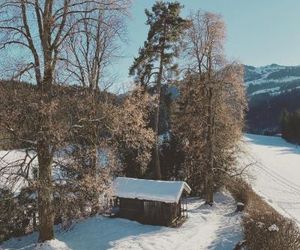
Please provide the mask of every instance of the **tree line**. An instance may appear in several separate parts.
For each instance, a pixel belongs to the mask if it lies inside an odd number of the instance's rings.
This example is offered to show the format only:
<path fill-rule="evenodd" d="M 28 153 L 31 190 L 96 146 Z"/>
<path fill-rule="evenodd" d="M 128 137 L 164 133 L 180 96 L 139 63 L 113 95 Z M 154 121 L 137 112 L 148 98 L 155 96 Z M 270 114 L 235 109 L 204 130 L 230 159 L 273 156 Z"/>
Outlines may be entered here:
<path fill-rule="evenodd" d="M 282 113 L 281 118 L 280 125 L 281 123 L 281 130 L 282 138 L 290 142 L 298 144 L 300 143 L 300 111 L 298 110 L 293 112 L 289 112 L 286 110 L 285 109 Z"/>
<path fill-rule="evenodd" d="M 29 85 L 8 81 L 0 85 L 0 133 L 5 135 L 5 139 L 23 147 L 23 159 L 7 163 L 5 159 L 11 151 L 1 154 L 0 173 L 12 183 L 18 183 L 20 179 L 26 179 L 31 199 L 26 199 L 36 205 L 27 213 L 36 215 L 34 226 L 39 232 L 39 242 L 54 239 L 53 223 L 69 223 L 74 219 L 95 214 L 104 211 L 111 195 L 110 183 L 115 176 L 124 175 L 129 177 L 188 181 L 194 193 L 203 196 L 208 204 L 213 205 L 213 193 L 224 184 L 225 180 L 239 174 L 235 166 L 238 144 L 242 131 L 246 106 L 242 66 L 235 62 L 228 61 L 224 55 L 225 25 L 220 15 L 198 10 L 183 18 L 181 14 L 182 6 L 177 2 L 167 2 L 157 1 L 150 10 L 145 11 L 149 28 L 147 38 L 129 70 L 135 85 L 124 95 L 109 93 L 108 89 L 114 79 L 108 72 L 109 66 L 120 53 L 120 39 L 126 34 L 124 22 L 129 12 L 130 1 L 124 0 L 63 1 L 45 0 L 46 1 L 2 1 L 0 8 L 6 14 L 2 16 L 0 42 L 2 51 L 12 48 L 24 49 L 13 65 L 13 70 L 6 70 L 12 79 L 31 81 Z M 8 210 L 15 193 L 3 189 L 0 199 L 5 200 L 4 211 Z M 14 225 L 14 219 L 9 220 L 0 212 L 9 225 Z M 8 230 L 1 228 L 3 235 Z M 24 224 L 29 225 L 29 221 L 24 220 Z"/>
<path fill-rule="evenodd" d="M 297 111 L 300 107 L 299 96 L 300 98 L 300 92 L 298 89 L 294 89 L 290 91 L 285 91 L 279 94 L 280 95 L 273 96 L 267 93 L 261 94 L 256 95 L 250 98 L 249 103 L 249 108 L 247 112 L 246 117 L 247 131 L 251 133 L 264 134 L 269 135 L 273 135 L 281 133 L 281 124 L 282 114 L 286 111 L 290 113 Z"/>

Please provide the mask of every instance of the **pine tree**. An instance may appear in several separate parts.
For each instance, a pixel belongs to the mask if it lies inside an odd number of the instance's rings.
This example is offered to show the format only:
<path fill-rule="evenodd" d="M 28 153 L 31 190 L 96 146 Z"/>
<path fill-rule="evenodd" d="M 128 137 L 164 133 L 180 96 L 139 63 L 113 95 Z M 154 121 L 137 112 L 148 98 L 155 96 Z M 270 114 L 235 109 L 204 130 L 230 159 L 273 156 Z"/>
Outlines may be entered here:
<path fill-rule="evenodd" d="M 289 118 L 289 114 L 287 110 L 285 109 L 284 109 L 281 115 L 280 120 L 281 128 L 282 138 L 287 139 L 289 138 L 288 132 L 289 134 L 288 128 Z"/>
<path fill-rule="evenodd" d="M 300 128 L 299 130 L 300 124 L 300 111 L 298 110 L 294 112 L 290 112 L 290 113 L 286 110 L 284 110 L 281 115 L 281 119 L 280 120 L 281 126 L 282 138 L 283 138 L 288 141 L 294 143 L 300 143 Z"/>
<path fill-rule="evenodd" d="M 154 124 L 154 130 L 156 134 L 154 168 L 154 174 L 157 179 L 161 179 L 161 169 L 159 155 L 159 127 L 161 99 L 162 99 L 161 92 L 162 85 L 168 83 L 170 80 L 170 75 L 176 73 L 177 66 L 173 59 L 178 55 L 178 41 L 184 29 L 188 26 L 189 22 L 181 17 L 180 16 L 180 12 L 183 7 L 177 2 L 176 3 L 157 1 L 152 8 L 152 11 L 144 10 L 147 17 L 147 25 L 149 25 L 149 30 L 147 39 L 144 43 L 144 47 L 139 50 L 139 56 L 133 60 L 134 62 L 130 69 L 130 75 L 135 76 L 135 81 L 146 88 L 152 85 L 156 88 L 157 101 L 156 106 Z"/>

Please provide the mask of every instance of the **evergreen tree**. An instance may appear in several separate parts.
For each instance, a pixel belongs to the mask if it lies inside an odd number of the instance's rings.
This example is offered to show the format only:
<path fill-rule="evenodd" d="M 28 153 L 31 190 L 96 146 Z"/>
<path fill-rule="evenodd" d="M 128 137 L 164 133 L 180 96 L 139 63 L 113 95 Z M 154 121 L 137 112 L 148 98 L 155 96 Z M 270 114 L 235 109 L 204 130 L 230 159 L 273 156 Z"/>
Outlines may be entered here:
<path fill-rule="evenodd" d="M 281 125 L 282 138 L 290 142 L 299 144 L 300 142 L 300 112 L 299 110 L 294 112 L 289 113 L 287 110 L 284 110 L 281 116 L 281 121 L 280 119 Z"/>
<path fill-rule="evenodd" d="M 153 85 L 156 89 L 157 100 L 155 113 L 154 126 L 154 130 L 156 134 L 154 168 L 154 174 L 157 179 L 161 179 L 161 169 L 159 155 L 159 127 L 161 99 L 162 99 L 161 92 L 162 85 L 168 83 L 171 77 L 176 71 L 177 66 L 173 59 L 178 55 L 178 43 L 180 36 L 189 23 L 188 21 L 179 16 L 182 7 L 177 1 L 176 3 L 157 1 L 152 8 L 152 11 L 146 10 L 145 11 L 147 18 L 147 25 L 149 25 L 149 30 L 147 40 L 144 44 L 144 47 L 140 49 L 138 57 L 134 59 L 134 62 L 130 69 L 130 75 L 135 76 L 136 83 L 146 87 Z"/>
<path fill-rule="evenodd" d="M 281 126 L 282 138 L 287 139 L 289 138 L 288 131 L 289 115 L 288 111 L 285 108 L 282 113 L 280 119 Z"/>

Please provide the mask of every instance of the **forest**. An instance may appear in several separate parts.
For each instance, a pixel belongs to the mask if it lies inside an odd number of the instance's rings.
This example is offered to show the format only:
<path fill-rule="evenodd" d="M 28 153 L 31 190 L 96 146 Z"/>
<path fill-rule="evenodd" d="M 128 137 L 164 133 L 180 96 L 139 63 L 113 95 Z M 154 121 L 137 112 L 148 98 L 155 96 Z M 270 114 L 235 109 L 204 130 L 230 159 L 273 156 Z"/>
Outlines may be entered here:
<path fill-rule="evenodd" d="M 300 93 L 299 89 L 294 89 L 289 91 L 285 91 L 277 95 L 273 95 L 266 93 L 259 94 L 249 98 L 248 110 L 246 114 L 246 128 L 249 133 L 263 134 L 270 135 L 274 135 L 282 133 L 282 124 L 281 126 L 282 115 L 286 112 L 292 113 L 297 111 L 300 107 L 299 96 L 300 98 Z"/>
<path fill-rule="evenodd" d="M 180 3 L 157 1 L 151 9 L 145 9 L 147 36 L 128 70 L 133 83 L 121 94 L 110 90 L 119 84 L 110 73 L 109 66 L 122 56 L 120 45 L 126 38 L 126 21 L 130 14 L 131 0 L 93 0 L 61 1 L 47 0 L 41 1 L 8 0 L 0 2 L 0 51 L 3 55 L 15 51 L 15 60 L 1 64 L 1 71 L 5 72 L 5 76 L 0 82 L 0 182 L 5 184 L 0 186 L 0 241 L 38 230 L 38 242 L 54 239 L 54 225 L 61 224 L 66 228 L 75 220 L 103 213 L 110 205 L 110 197 L 114 194 L 110 184 L 118 176 L 162 180 L 181 180 L 188 183 L 194 195 L 202 197 L 209 206 L 214 204 L 214 193 L 241 173 L 236 167 L 237 156 L 240 151 L 239 142 L 242 136 L 247 105 L 243 80 L 243 66 L 239 63 L 228 59 L 224 51 L 226 28 L 222 17 L 217 14 L 196 9 L 186 16 L 182 14 L 183 7 Z M 9 153 L 18 149 L 19 160 L 7 160 Z"/>
<path fill-rule="evenodd" d="M 298 144 L 300 143 L 300 133 L 299 129 L 300 123 L 300 114 L 299 110 L 293 112 L 289 112 L 286 110 L 285 109 L 282 113 L 280 123 L 281 121 L 281 128 L 282 138 L 283 138 L 288 141 L 293 143 Z"/>

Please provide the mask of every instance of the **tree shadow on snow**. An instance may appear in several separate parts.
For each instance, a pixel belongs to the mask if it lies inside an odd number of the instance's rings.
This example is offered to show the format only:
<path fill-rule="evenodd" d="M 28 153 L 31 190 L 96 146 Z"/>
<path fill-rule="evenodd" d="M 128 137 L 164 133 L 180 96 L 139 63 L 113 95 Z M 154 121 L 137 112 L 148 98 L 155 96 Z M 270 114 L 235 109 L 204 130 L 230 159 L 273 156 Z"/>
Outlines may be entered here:
<path fill-rule="evenodd" d="M 224 219 L 224 223 L 220 226 L 216 232 L 215 239 L 212 243 L 207 249 L 214 250 L 233 250 L 236 245 L 243 237 L 240 222 L 240 218 L 241 214 L 236 212 L 235 211 L 236 207 L 234 205 L 230 207 L 227 207 L 222 216 Z M 215 203 L 212 207 L 206 204 L 202 204 L 196 209 L 200 209 L 202 214 L 216 213 L 220 211 L 218 207 L 227 204 L 227 205 L 233 203 L 232 196 L 219 192 L 214 195 L 214 199 Z"/>
<path fill-rule="evenodd" d="M 247 141 L 257 145 L 267 146 L 271 148 L 278 147 L 282 148 L 282 154 L 292 153 L 296 153 L 299 154 L 300 152 L 300 147 L 297 145 L 286 142 L 285 140 L 280 137 L 270 136 L 259 135 L 251 134 L 245 134 L 246 137 L 245 141 Z"/>
<path fill-rule="evenodd" d="M 243 239 L 243 235 L 240 223 L 240 219 L 241 213 L 235 212 L 235 208 L 233 205 L 232 210 L 233 211 L 228 211 L 223 215 L 224 217 L 224 222 L 219 228 L 216 232 L 216 238 L 208 248 L 208 249 L 221 250 L 230 250 L 234 249 L 234 248 L 239 241 Z M 224 203 L 229 202 L 228 200 L 229 198 L 225 196 L 222 197 L 222 194 L 217 197 L 218 202 Z"/>
<path fill-rule="evenodd" d="M 228 226 L 224 225 L 224 227 L 221 227 L 217 232 L 217 240 L 216 240 L 210 245 L 208 249 L 221 250 L 233 250 L 236 245 L 242 238 L 241 234 L 240 229 L 234 226 Z"/>
<path fill-rule="evenodd" d="M 58 235 L 57 238 L 65 242 L 71 249 L 76 250 L 88 249 L 91 250 L 108 249 L 113 247 L 115 241 L 117 241 L 127 237 L 134 237 L 153 232 L 160 230 L 163 227 L 157 226 L 152 226 L 148 225 L 146 226 L 137 222 L 124 219 L 116 218 L 107 218 L 99 216 L 95 218 L 91 218 L 85 221 L 83 221 L 78 231 L 76 226 L 73 231 L 64 235 Z"/>
<path fill-rule="evenodd" d="M 64 242 L 71 250 L 81 250 L 85 249 L 92 250 L 103 250 L 112 248 L 115 242 L 123 239 L 127 237 L 134 237 L 149 233 L 158 231 L 163 228 L 159 226 L 144 225 L 137 222 L 118 218 L 107 218 L 100 216 L 95 217 L 80 221 L 73 226 L 70 230 L 66 231 L 57 229 L 55 235 L 57 240 Z M 16 249 L 28 250 L 33 249 L 37 240 L 37 233 L 33 233 L 32 235 L 18 238 L 11 239 L 3 244 L 0 249 Z"/>

